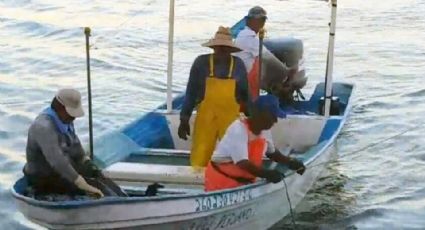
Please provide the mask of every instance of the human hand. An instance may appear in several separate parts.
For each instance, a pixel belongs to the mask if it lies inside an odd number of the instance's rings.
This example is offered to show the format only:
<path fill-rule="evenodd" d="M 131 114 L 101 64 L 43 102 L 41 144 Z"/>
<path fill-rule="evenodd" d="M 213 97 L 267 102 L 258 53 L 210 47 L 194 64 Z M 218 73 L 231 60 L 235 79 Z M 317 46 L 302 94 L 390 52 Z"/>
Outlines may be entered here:
<path fill-rule="evenodd" d="M 187 136 L 190 136 L 190 126 L 188 120 L 182 120 L 181 119 L 180 124 L 178 128 L 178 135 L 181 139 L 186 140 L 187 140 Z"/>
<path fill-rule="evenodd" d="M 295 170 L 298 174 L 303 175 L 303 174 L 306 169 L 302 161 L 299 160 L 295 158 L 291 158 L 288 163 L 288 165 L 289 169 L 294 170 Z"/>
<path fill-rule="evenodd" d="M 266 180 L 273 183 L 277 183 L 281 181 L 283 178 L 284 177 L 282 173 L 276 170 L 266 170 L 265 172 L 265 176 Z"/>
<path fill-rule="evenodd" d="M 90 191 L 86 191 L 87 195 L 96 199 L 99 199 L 104 197 L 104 194 L 98 189 L 92 186 L 90 187 L 92 187 Z"/>
<path fill-rule="evenodd" d="M 97 177 L 101 177 L 102 176 L 101 169 L 98 168 L 96 164 L 92 163 L 94 162 L 90 160 L 85 160 L 83 164 L 84 173 L 86 173 L 82 175 L 95 178 Z"/>
<path fill-rule="evenodd" d="M 85 179 L 81 176 L 78 176 L 74 183 L 78 188 L 88 193 L 88 195 L 93 195 L 97 198 L 101 198 L 105 196 L 104 195 L 100 190 L 95 187 L 92 186 L 87 183 Z"/>

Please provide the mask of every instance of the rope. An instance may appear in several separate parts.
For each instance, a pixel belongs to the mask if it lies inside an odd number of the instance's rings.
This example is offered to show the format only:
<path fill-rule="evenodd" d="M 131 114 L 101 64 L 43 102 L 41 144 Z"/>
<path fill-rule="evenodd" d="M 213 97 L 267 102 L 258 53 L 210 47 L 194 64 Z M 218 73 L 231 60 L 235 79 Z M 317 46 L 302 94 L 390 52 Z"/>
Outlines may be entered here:
<path fill-rule="evenodd" d="M 345 154 L 338 158 L 337 159 L 324 162 L 308 167 L 309 168 L 311 168 L 322 165 L 327 164 L 330 162 L 333 162 L 338 161 L 342 158 L 362 151 L 369 148 L 377 145 L 394 138 L 401 136 L 406 133 L 422 127 L 425 124 L 421 124 L 411 128 L 407 129 L 401 132 L 386 138 L 384 138 L 376 142 L 367 145 L 363 147 L 351 152 L 347 154 Z M 284 178 L 281 179 L 284 181 L 286 196 L 289 204 L 291 219 L 292 224 L 294 229 L 296 229 L 296 225 L 294 213 L 287 186 L 287 184 Z"/>
<path fill-rule="evenodd" d="M 140 48 L 140 46 L 134 45 L 128 45 L 128 44 L 113 46 L 98 47 L 97 44 L 102 40 L 107 37 L 107 41 L 117 37 L 123 30 L 118 30 L 118 31 L 109 35 L 102 35 L 95 37 L 94 38 L 91 43 L 90 46 L 91 49 L 99 50 L 120 48 Z M 140 15 L 141 14 L 137 13 L 133 15 L 124 19 L 122 22 L 117 25 L 112 27 L 112 29 L 117 29 L 127 24 Z M 204 42 L 208 39 L 190 39 L 192 40 L 187 40 L 174 42 L 174 44 L 187 44 Z M 150 0 L 146 5 L 151 5 L 156 0 Z M 165 44 L 169 41 L 164 41 L 164 45 Z"/>
<path fill-rule="evenodd" d="M 128 17 L 116 26 L 113 27 L 111 27 L 116 29 L 123 26 L 131 21 L 136 17 L 140 15 L 138 12 L 130 17 Z M 103 35 L 96 37 L 95 37 L 92 42 L 90 46 L 90 48 L 99 49 L 99 48 L 95 46 L 101 38 L 102 39 L 106 37 L 106 35 L 102 36 Z M 117 31 L 119 32 L 113 33 L 111 34 L 113 35 L 108 37 L 110 38 L 115 38 L 118 34 L 122 32 L 122 30 Z M 149 2 L 144 5 L 150 5 L 155 1 L 153 0 Z M 112 48 L 111 46 L 110 48 Z"/>
<path fill-rule="evenodd" d="M 96 37 L 95 40 L 91 46 L 89 47 L 95 50 L 117 49 L 128 48 L 137 49 L 141 47 L 142 47 L 142 45 L 126 44 L 111 46 L 113 45 L 103 46 L 96 46 L 97 42 Z M 172 42 L 176 45 L 188 45 L 201 43 L 206 41 L 208 39 L 189 39 L 191 40 L 186 40 L 176 41 Z M 168 42 L 169 41 L 165 41 L 150 39 L 152 40 L 146 40 L 144 41 L 151 42 L 155 42 L 159 44 L 167 44 Z M 105 36 L 100 36 L 97 38 L 102 38 Z"/>
<path fill-rule="evenodd" d="M 114 27 L 115 29 L 121 27 L 132 20 L 133 19 L 138 16 L 140 15 L 138 14 L 134 14 L 133 16 L 129 17 L 125 20 L 116 26 Z M 98 37 L 96 37 L 94 38 L 90 46 L 90 48 L 99 49 L 99 48 L 95 46 L 101 38 L 102 39 L 106 37 L 106 35 L 102 36 L 102 35 Z M 122 32 L 124 30 L 120 30 L 114 34 L 111 34 L 113 35 L 108 37 L 110 38 L 115 38 L 118 34 Z"/>
<path fill-rule="evenodd" d="M 329 162 L 333 162 L 338 161 L 343 158 L 348 156 L 362 151 L 369 148 L 385 142 L 394 138 L 401 136 L 406 133 L 414 130 L 419 128 L 424 125 L 422 124 L 420 124 L 412 128 L 407 129 L 395 135 L 385 138 L 382 139 L 378 141 L 367 145 L 354 151 L 350 152 L 346 154 L 342 155 L 336 159 L 320 163 L 310 166 L 307 168 L 311 168 L 329 163 Z"/>
<path fill-rule="evenodd" d="M 286 196 L 289 204 L 291 219 L 294 230 L 295 228 L 296 230 L 296 226 L 294 214 L 290 198 L 288 191 L 288 190 L 287 186 L 288 187 L 284 178 L 284 176 L 282 179 L 284 183 L 285 187 Z"/>

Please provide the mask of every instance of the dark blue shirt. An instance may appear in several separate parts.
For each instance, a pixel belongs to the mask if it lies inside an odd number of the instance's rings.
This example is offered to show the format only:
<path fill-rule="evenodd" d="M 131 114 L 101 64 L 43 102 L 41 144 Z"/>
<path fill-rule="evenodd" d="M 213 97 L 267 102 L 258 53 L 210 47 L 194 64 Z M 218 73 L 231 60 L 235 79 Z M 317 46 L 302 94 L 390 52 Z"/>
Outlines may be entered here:
<path fill-rule="evenodd" d="M 206 78 L 210 75 L 209 60 L 210 54 L 205 54 L 197 57 L 192 65 L 188 82 L 187 84 L 186 93 L 180 115 L 180 119 L 189 119 L 195 107 L 203 100 L 205 92 Z M 234 66 L 232 76 L 236 80 L 235 97 L 239 104 L 248 102 L 248 88 L 247 73 L 243 61 L 238 57 L 234 57 Z M 220 62 L 214 61 L 214 76 L 218 78 L 227 78 L 229 74 L 230 61 L 224 62 Z"/>

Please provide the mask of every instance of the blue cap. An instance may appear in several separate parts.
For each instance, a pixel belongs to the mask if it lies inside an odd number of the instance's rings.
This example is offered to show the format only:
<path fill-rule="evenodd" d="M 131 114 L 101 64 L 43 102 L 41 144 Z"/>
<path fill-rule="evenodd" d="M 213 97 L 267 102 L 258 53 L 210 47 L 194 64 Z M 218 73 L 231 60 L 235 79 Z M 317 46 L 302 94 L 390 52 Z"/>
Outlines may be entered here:
<path fill-rule="evenodd" d="M 267 14 L 265 10 L 263 8 L 259 6 L 255 6 L 253 7 L 249 10 L 249 11 L 247 15 L 248 18 L 254 18 L 259 19 L 263 18 L 267 19 Z"/>
<path fill-rule="evenodd" d="M 281 118 L 285 118 L 286 116 L 285 112 L 284 111 L 280 109 L 279 103 L 279 99 L 276 96 L 269 94 L 265 95 L 263 95 L 258 97 L 253 103 L 254 107 L 261 111 L 267 110 L 268 111 L 277 117 Z"/>

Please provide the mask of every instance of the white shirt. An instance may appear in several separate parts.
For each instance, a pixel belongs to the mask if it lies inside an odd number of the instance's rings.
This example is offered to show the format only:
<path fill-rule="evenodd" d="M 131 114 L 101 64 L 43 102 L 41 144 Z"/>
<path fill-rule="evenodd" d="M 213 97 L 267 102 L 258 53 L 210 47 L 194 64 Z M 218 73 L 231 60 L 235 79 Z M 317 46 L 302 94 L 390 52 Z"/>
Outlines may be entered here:
<path fill-rule="evenodd" d="M 259 56 L 259 38 L 256 33 L 256 32 L 247 26 L 245 26 L 245 28 L 239 32 L 239 33 L 235 40 L 235 45 L 239 47 L 242 51 L 233 54 L 236 56 L 239 57 L 244 61 L 245 66 L 248 73 L 250 72 L 253 64 L 256 57 Z M 263 54 L 271 54 L 271 53 L 267 48 L 263 46 Z"/>
<path fill-rule="evenodd" d="M 243 160 L 249 160 L 248 155 L 248 142 L 249 138 L 247 129 L 245 125 L 241 120 L 237 119 L 227 129 L 225 134 L 216 147 L 215 151 L 213 152 L 212 159 L 213 162 L 232 162 L 237 163 Z M 272 140 L 272 136 L 270 130 L 265 130 L 260 133 L 260 135 L 256 136 L 251 132 L 249 131 L 251 137 L 261 137 L 266 139 L 266 146 L 263 152 L 263 157 L 266 152 L 271 153 L 275 152 L 275 148 Z"/>

